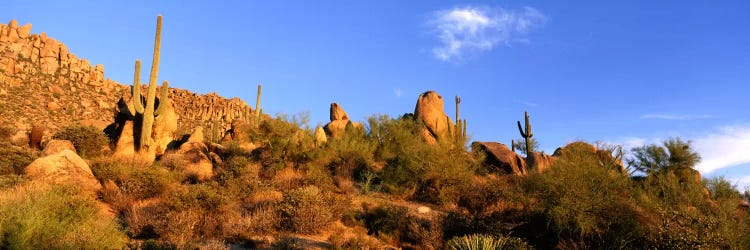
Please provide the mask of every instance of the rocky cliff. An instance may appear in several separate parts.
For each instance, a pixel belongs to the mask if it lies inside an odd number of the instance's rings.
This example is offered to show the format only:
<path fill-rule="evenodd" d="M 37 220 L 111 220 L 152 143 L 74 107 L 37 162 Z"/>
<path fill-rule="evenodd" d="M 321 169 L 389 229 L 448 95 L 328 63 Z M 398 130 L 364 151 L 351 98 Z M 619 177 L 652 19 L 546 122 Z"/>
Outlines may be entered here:
<path fill-rule="evenodd" d="M 0 123 L 12 125 L 23 130 L 29 130 L 32 125 L 40 125 L 46 127 L 46 136 L 67 125 L 76 123 L 89 124 L 102 128 L 113 121 L 119 99 L 125 97 L 129 101 L 131 84 L 125 85 L 105 78 L 103 65 L 92 66 L 87 60 L 79 58 L 69 51 L 63 43 L 49 37 L 45 33 L 31 34 L 31 24 L 20 26 L 14 19 L 7 25 L 0 24 Z M 233 119 L 249 117 L 252 111 L 246 103 L 238 98 L 227 99 L 215 94 L 200 95 L 186 90 L 171 88 L 170 93 L 178 119 L 178 132 L 188 132 L 198 125 L 204 126 L 214 131 L 225 131 Z M 220 137 L 209 133 L 210 137 Z"/>

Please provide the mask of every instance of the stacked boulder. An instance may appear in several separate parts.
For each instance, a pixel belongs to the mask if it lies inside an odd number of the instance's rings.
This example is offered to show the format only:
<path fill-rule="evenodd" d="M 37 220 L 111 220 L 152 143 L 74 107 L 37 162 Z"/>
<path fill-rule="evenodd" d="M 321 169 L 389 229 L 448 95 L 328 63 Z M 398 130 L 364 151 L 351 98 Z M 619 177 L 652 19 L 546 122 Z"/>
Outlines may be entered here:
<path fill-rule="evenodd" d="M 503 144 L 496 142 L 472 142 L 472 150 L 475 152 L 484 152 L 486 156 L 483 164 L 492 170 L 508 174 L 521 175 L 526 175 L 527 173 L 526 164 L 524 158 L 520 156 Z"/>
<path fill-rule="evenodd" d="M 433 144 L 441 140 L 447 139 L 452 136 L 450 130 L 454 125 L 452 121 L 444 110 L 444 98 L 436 92 L 430 90 L 419 95 L 414 114 L 415 119 L 421 121 L 424 125 L 420 134 L 429 144 Z"/>
<path fill-rule="evenodd" d="M 328 136 L 334 138 L 338 138 L 343 135 L 347 128 L 351 128 L 362 129 L 363 127 L 361 123 L 351 121 L 348 115 L 343 109 L 340 105 L 334 102 L 330 106 L 330 122 L 323 127 L 323 129 Z"/>

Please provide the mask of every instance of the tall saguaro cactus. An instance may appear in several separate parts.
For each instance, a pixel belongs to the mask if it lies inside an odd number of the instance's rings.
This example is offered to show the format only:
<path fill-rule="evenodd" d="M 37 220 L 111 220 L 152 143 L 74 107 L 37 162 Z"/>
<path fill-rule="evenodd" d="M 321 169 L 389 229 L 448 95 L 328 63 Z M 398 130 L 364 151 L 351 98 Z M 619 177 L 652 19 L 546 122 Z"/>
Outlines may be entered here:
<path fill-rule="evenodd" d="M 524 112 L 525 120 L 525 126 L 523 129 L 520 121 L 517 121 L 518 128 L 521 135 L 524 138 L 525 142 L 526 152 L 528 164 L 526 164 L 534 168 L 534 156 L 532 147 L 532 143 L 531 139 L 533 135 L 530 123 L 529 118 L 528 112 Z"/>
<path fill-rule="evenodd" d="M 260 121 L 262 110 L 260 106 L 261 95 L 262 89 L 262 85 L 260 84 L 258 84 L 257 92 L 256 107 L 256 125 L 260 125 Z"/>
<path fill-rule="evenodd" d="M 466 138 L 466 121 L 465 119 L 461 120 L 460 115 L 460 104 L 462 100 L 459 96 L 455 96 L 455 107 L 456 109 L 455 120 L 456 122 L 454 131 L 453 129 L 454 136 L 455 138 L 458 143 L 463 143 Z"/>
<path fill-rule="evenodd" d="M 154 49 L 148 88 L 146 95 L 145 108 L 143 104 L 143 98 L 141 93 L 140 72 L 141 64 L 140 60 L 136 60 L 135 67 L 134 82 L 132 100 L 134 108 L 137 114 L 136 118 L 140 117 L 141 121 L 140 126 L 140 138 L 136 138 L 136 147 L 138 151 L 149 150 L 153 143 L 152 132 L 155 117 L 163 113 L 169 104 L 168 93 L 168 82 L 164 81 L 161 90 L 158 109 L 156 106 L 156 94 L 159 62 L 160 58 L 161 31 L 162 27 L 162 16 L 157 16 L 157 22 Z"/>

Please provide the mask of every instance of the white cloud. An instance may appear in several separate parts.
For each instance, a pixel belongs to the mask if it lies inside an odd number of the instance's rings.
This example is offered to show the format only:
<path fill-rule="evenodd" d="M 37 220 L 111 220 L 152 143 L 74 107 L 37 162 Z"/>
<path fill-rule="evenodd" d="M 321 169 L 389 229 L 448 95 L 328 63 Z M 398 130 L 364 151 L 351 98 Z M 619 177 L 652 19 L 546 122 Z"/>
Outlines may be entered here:
<path fill-rule="evenodd" d="M 744 164 L 750 164 L 750 125 L 744 126 L 727 126 L 718 129 L 714 132 L 697 136 L 690 138 L 686 137 L 682 137 L 682 139 L 691 141 L 696 152 L 701 156 L 702 160 L 695 168 L 704 174 L 708 174 L 720 169 L 732 167 Z M 654 144 L 661 145 L 665 138 L 624 137 L 617 140 L 612 140 L 610 143 L 622 145 L 624 149 L 629 150 L 633 148 L 649 144 Z M 750 185 L 750 178 L 748 182 Z"/>
<path fill-rule="evenodd" d="M 708 119 L 713 117 L 709 115 L 689 115 L 667 114 L 646 114 L 641 116 L 640 115 L 640 119 L 653 119 L 674 120 L 689 120 L 704 119 Z"/>
<path fill-rule="evenodd" d="M 498 43 L 522 42 L 527 41 L 522 36 L 534 28 L 540 26 L 545 22 L 546 18 L 541 12 L 531 7 L 526 7 L 521 10 L 508 10 L 501 8 L 473 7 L 463 7 L 435 12 L 428 24 L 436 33 L 441 45 L 432 49 L 433 54 L 438 60 L 449 61 L 462 58 L 463 54 L 472 51 L 485 51 L 490 50 Z"/>
<path fill-rule="evenodd" d="M 730 126 L 721 128 L 718 132 L 699 137 L 693 140 L 696 151 L 702 156 L 702 161 L 696 168 L 703 173 L 709 173 L 719 169 L 750 163 L 750 126 Z"/>
<path fill-rule="evenodd" d="M 394 95 L 396 98 L 400 98 L 403 94 L 403 92 L 400 88 L 396 88 L 395 90 L 394 88 Z"/>
<path fill-rule="evenodd" d="M 537 103 L 523 101 L 519 101 L 517 102 L 523 105 L 531 107 L 536 107 L 540 105 Z"/>
<path fill-rule="evenodd" d="M 735 177 L 725 177 L 731 184 L 736 185 L 736 188 L 740 191 L 742 191 L 750 189 L 750 176 L 737 176 Z"/>

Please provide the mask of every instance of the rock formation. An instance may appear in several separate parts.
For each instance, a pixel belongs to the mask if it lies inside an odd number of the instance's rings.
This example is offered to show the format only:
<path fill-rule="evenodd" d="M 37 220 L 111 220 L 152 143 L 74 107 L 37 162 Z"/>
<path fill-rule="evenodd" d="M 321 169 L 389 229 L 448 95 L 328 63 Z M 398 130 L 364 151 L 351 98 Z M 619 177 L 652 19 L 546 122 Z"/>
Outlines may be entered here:
<path fill-rule="evenodd" d="M 329 137 L 338 138 L 344 134 L 345 130 L 349 127 L 361 129 L 363 124 L 359 123 L 350 121 L 347 113 L 343 109 L 340 105 L 334 102 L 330 106 L 330 122 L 323 127 L 324 130 Z"/>
<path fill-rule="evenodd" d="M 439 94 L 433 91 L 428 91 L 419 95 L 419 97 L 415 108 L 414 115 L 415 118 L 424 123 L 425 126 L 422 131 L 422 136 L 428 143 L 433 144 L 440 140 L 444 140 L 451 136 L 450 129 L 455 126 L 444 110 L 444 100 Z"/>
<path fill-rule="evenodd" d="M 504 144 L 495 142 L 472 142 L 472 150 L 475 152 L 484 152 L 486 156 L 484 161 L 484 165 L 488 166 L 492 169 L 503 172 L 503 173 L 519 175 L 526 175 L 527 171 L 524 159 L 520 156 L 511 150 Z"/>
<path fill-rule="evenodd" d="M 124 85 L 105 78 L 103 65 L 92 65 L 88 60 L 78 58 L 62 43 L 43 34 L 31 34 L 31 24 L 20 26 L 15 20 L 6 25 L 0 24 L 0 107 L 0 119 L 20 131 L 29 131 L 34 124 L 45 125 L 44 141 L 65 125 L 85 122 L 91 124 L 111 124 L 113 112 L 118 114 L 124 107 L 117 105 L 119 99 L 131 100 L 131 89 L 129 85 Z M 255 115 L 250 106 L 238 98 L 226 99 L 214 93 L 200 95 L 183 89 L 169 88 L 169 95 L 174 107 L 178 131 L 190 131 L 197 126 L 218 126 L 220 131 L 227 131 L 233 119 L 251 119 Z"/>
<path fill-rule="evenodd" d="M 585 142 L 579 141 L 570 143 L 562 147 L 556 149 L 552 156 L 556 158 L 562 156 L 571 152 L 587 152 L 593 154 L 597 156 L 599 160 L 599 164 L 603 166 L 613 166 L 622 173 L 627 173 L 621 160 L 616 159 L 612 156 L 612 152 L 605 150 L 599 150 L 593 145 Z"/>
<path fill-rule="evenodd" d="M 177 153 L 182 155 L 185 160 L 184 169 L 187 174 L 200 181 L 209 179 L 214 176 L 212 160 L 209 158 L 210 152 L 204 141 L 204 136 L 202 127 L 198 126 L 190 136 L 187 141 L 180 146 Z"/>
<path fill-rule="evenodd" d="M 60 152 L 37 159 L 30 164 L 26 170 L 26 175 L 33 180 L 42 181 L 47 183 L 62 184 L 69 184 L 78 186 L 89 193 L 94 194 L 102 187 L 93 174 L 87 163 L 79 156 L 75 152 L 68 149 L 64 149 Z"/>
<path fill-rule="evenodd" d="M 55 154 L 60 152 L 64 150 L 69 150 L 75 152 L 76 152 L 76 150 L 72 142 L 68 140 L 50 140 L 46 145 L 42 153 L 43 156 L 47 156 Z"/>
<path fill-rule="evenodd" d="M 319 126 L 315 129 L 314 136 L 314 142 L 316 147 L 319 147 L 327 143 L 327 137 L 323 128 Z"/>
<path fill-rule="evenodd" d="M 540 172 L 540 173 L 545 171 L 551 168 L 554 164 L 554 163 L 557 159 L 557 157 L 548 155 L 543 153 L 544 152 L 532 152 L 535 166 L 535 171 Z"/>

